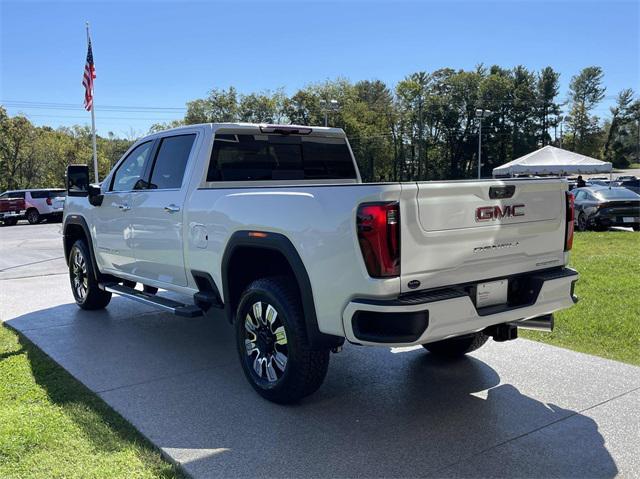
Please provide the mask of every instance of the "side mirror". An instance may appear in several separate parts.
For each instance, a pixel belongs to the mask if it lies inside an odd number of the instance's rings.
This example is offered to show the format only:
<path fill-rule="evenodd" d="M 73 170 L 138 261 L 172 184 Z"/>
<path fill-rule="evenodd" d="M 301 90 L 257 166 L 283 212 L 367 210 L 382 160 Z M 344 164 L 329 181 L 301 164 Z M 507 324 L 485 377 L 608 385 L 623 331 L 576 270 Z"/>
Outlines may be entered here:
<path fill-rule="evenodd" d="M 101 187 L 100 184 L 90 184 L 88 187 L 88 195 L 89 203 L 94 206 L 99 206 L 103 203 L 104 196 L 101 191 Z"/>
<path fill-rule="evenodd" d="M 69 196 L 84 197 L 89 195 L 89 171 L 87 165 L 69 165 L 67 168 L 66 178 L 67 194 Z"/>

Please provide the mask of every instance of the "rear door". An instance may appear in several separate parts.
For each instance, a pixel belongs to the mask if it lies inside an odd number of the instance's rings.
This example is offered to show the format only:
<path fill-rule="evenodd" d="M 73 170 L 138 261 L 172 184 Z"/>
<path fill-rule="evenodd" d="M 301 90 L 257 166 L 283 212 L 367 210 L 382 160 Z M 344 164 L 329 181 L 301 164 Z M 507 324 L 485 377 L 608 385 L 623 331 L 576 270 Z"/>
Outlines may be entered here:
<path fill-rule="evenodd" d="M 560 180 L 548 180 L 462 181 L 403 184 L 401 208 L 401 286 L 403 292 L 410 291 L 407 285 L 410 281 L 419 280 L 421 289 L 471 282 L 562 265 L 564 261 L 565 205 L 566 183 Z"/>
<path fill-rule="evenodd" d="M 132 226 L 135 254 L 135 263 L 134 274 L 140 277 L 162 282 L 186 286 L 187 280 L 184 264 L 183 241 L 183 210 L 186 192 L 185 172 L 197 134 L 191 133 L 162 137 L 159 141 L 149 170 L 146 188 L 132 193 L 133 207 Z"/>

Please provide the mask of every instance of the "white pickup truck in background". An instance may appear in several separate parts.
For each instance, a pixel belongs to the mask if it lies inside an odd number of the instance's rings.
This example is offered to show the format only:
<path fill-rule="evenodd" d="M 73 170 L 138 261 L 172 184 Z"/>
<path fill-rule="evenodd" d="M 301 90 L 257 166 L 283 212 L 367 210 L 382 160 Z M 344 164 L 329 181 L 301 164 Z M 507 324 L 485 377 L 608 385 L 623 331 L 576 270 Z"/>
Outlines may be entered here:
<path fill-rule="evenodd" d="M 264 398 L 281 403 L 293 402 L 317 390 L 326 375 L 331 350 L 338 351 L 344 342 L 375 346 L 422 345 L 433 354 L 454 357 L 478 348 L 490 337 L 498 341 L 516 339 L 518 327 L 551 330 L 554 312 L 574 305 L 577 273 L 566 266 L 573 237 L 573 198 L 562 179 L 534 179 L 381 183 L 363 184 L 343 130 L 331 128 L 242 124 L 197 124 L 153 134 L 135 142 L 100 185 L 90 185 L 87 166 L 71 165 L 67 173 L 68 193 L 64 214 L 64 245 L 75 302 L 83 309 L 105 308 L 113 293 L 155 305 L 179 315 L 194 316 L 220 308 L 235 328 L 238 352 L 247 380 Z M 157 294 L 158 288 L 187 296 L 181 302 Z"/>

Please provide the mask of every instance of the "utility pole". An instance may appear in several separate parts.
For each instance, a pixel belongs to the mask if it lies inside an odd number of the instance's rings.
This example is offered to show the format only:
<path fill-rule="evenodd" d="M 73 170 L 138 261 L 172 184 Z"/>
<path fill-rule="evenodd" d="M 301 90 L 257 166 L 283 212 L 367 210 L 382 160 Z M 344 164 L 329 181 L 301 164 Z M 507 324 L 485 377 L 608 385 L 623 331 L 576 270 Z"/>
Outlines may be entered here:
<path fill-rule="evenodd" d="M 481 169 L 482 165 L 481 156 L 481 148 L 482 126 L 482 122 L 483 118 L 487 118 L 492 112 L 490 110 L 480 109 L 476 109 L 476 117 L 479 121 L 478 140 L 478 164 L 477 169 L 478 179 L 481 179 Z"/>

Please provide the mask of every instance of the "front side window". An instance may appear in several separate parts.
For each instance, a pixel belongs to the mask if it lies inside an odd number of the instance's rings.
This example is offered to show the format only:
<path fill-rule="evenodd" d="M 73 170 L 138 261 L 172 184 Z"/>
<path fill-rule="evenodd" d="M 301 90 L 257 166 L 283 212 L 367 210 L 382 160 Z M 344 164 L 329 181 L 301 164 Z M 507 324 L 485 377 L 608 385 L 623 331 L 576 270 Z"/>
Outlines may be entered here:
<path fill-rule="evenodd" d="M 133 150 L 120 165 L 114 175 L 111 191 L 118 192 L 132 191 L 134 187 L 143 174 L 145 163 L 149 156 L 153 142 L 149 141 L 140 145 Z"/>
<path fill-rule="evenodd" d="M 207 175 L 207 181 L 244 181 L 277 180 L 329 179 L 356 179 L 356 173 L 348 146 L 344 138 L 291 136 L 275 134 L 239 134 L 218 133 L 215 137 L 210 163 Z"/>
<path fill-rule="evenodd" d="M 153 168 L 149 187 L 153 189 L 172 189 L 181 187 L 186 166 L 196 135 L 194 134 L 166 137 L 162 139 Z"/>

